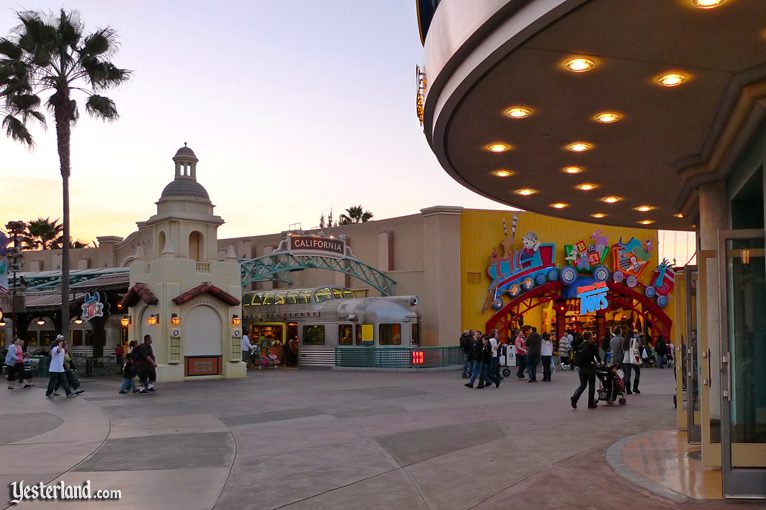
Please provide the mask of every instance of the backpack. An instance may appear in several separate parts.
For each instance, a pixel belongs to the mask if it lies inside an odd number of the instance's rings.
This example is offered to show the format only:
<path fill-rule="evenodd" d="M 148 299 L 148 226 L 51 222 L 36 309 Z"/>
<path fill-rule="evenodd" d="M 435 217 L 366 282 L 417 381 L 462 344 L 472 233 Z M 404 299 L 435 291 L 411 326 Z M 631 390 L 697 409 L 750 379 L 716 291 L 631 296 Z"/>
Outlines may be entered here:
<path fill-rule="evenodd" d="M 578 367 L 583 367 L 588 366 L 590 362 L 587 358 L 586 342 L 583 341 L 577 345 L 574 349 L 574 365 Z"/>

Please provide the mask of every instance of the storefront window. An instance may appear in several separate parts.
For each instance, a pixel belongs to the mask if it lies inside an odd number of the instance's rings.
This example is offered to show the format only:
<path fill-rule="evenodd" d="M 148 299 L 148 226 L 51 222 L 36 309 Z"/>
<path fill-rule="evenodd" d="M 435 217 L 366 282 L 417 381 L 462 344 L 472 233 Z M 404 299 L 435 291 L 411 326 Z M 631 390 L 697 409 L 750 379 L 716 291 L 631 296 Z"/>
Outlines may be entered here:
<path fill-rule="evenodd" d="M 379 345 L 401 345 L 401 324 L 380 324 L 379 329 Z"/>
<path fill-rule="evenodd" d="M 325 345 L 325 325 L 304 325 L 303 328 L 303 345 Z"/>
<path fill-rule="evenodd" d="M 363 345 L 362 338 L 362 329 L 361 325 L 356 325 L 355 328 L 355 341 L 356 345 Z"/>
<path fill-rule="evenodd" d="M 353 345 L 353 326 L 349 324 L 339 324 L 338 341 L 339 345 Z"/>
<path fill-rule="evenodd" d="M 282 344 L 284 328 L 282 324 L 257 324 L 251 326 L 251 342 L 256 341 L 262 347 L 260 348 L 273 347 Z"/>
<path fill-rule="evenodd" d="M 420 326 L 418 322 L 416 322 L 412 324 L 412 342 L 418 344 L 420 343 Z"/>

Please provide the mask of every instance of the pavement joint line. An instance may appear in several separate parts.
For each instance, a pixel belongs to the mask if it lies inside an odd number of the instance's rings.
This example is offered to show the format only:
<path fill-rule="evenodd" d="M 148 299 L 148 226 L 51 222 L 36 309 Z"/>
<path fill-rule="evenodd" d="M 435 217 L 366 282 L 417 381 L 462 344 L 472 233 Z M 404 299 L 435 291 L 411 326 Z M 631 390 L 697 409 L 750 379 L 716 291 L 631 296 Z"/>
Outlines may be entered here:
<path fill-rule="evenodd" d="M 653 481 L 632 469 L 624 463 L 622 453 L 623 449 L 627 443 L 636 438 L 643 435 L 649 434 L 656 431 L 650 431 L 646 432 L 642 432 L 625 437 L 615 442 L 607 448 L 605 459 L 614 472 L 632 484 L 637 485 L 656 495 L 679 504 L 689 502 L 690 498 L 658 483 Z"/>
<path fill-rule="evenodd" d="M 230 435 L 234 444 L 234 455 L 230 464 L 228 472 L 226 478 L 220 488 L 219 494 L 212 508 L 215 509 L 219 502 L 227 485 L 232 473 L 235 464 L 237 459 L 238 450 L 238 446 L 236 438 L 233 432 L 229 431 L 229 435 Z"/>

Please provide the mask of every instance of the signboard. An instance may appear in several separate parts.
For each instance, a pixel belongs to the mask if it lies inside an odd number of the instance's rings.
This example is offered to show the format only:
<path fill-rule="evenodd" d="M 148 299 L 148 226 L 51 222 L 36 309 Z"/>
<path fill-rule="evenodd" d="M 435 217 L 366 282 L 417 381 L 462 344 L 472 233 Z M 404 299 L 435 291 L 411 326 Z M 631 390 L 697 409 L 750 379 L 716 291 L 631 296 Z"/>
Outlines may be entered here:
<path fill-rule="evenodd" d="M 297 253 L 305 252 L 306 253 L 318 254 L 343 257 L 345 254 L 346 243 L 343 239 L 306 235 L 289 235 L 289 241 L 288 248 L 290 252 Z"/>
<path fill-rule="evenodd" d="M 422 127 L 423 124 L 425 95 L 427 83 L 425 69 L 418 66 L 416 66 L 416 81 L 417 85 L 416 106 L 416 111 L 419 122 Z"/>
<path fill-rule="evenodd" d="M 92 294 L 87 293 L 84 302 L 81 307 L 82 312 L 81 315 L 82 320 L 87 321 L 91 320 L 94 317 L 103 317 L 103 311 L 104 305 L 100 301 L 100 294 L 96 292 Z"/>
<path fill-rule="evenodd" d="M 577 288 L 577 296 L 580 300 L 580 315 L 585 315 L 594 313 L 600 310 L 607 309 L 609 305 L 607 297 L 608 288 L 606 282 L 596 282 L 595 284 Z"/>

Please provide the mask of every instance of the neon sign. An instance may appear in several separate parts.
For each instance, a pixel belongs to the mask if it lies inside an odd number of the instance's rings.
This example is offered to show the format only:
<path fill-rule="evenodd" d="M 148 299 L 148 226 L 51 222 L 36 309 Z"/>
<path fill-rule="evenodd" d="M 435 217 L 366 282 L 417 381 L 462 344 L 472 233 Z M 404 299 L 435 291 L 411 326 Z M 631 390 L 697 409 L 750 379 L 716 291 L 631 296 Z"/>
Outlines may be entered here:
<path fill-rule="evenodd" d="M 609 305 L 608 303 L 607 296 L 608 288 L 606 282 L 596 282 L 595 284 L 577 288 L 577 296 L 580 300 L 580 315 L 585 315 L 593 313 L 600 310 L 607 309 Z"/>

